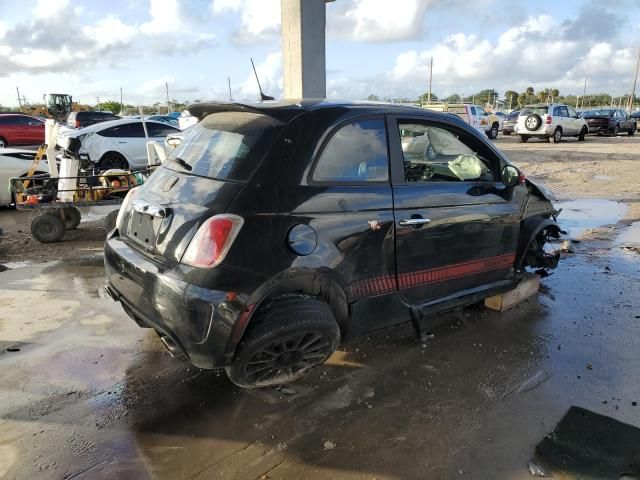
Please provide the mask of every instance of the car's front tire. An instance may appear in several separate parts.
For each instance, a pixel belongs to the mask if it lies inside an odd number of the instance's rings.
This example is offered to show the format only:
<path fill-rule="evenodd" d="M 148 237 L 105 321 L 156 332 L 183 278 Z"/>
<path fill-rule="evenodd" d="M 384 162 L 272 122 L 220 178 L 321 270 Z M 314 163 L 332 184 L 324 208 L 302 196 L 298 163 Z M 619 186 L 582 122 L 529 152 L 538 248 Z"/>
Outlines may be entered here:
<path fill-rule="evenodd" d="M 579 142 L 580 141 L 584 141 L 586 136 L 588 132 L 588 131 L 586 127 L 583 127 L 578 137 Z"/>
<path fill-rule="evenodd" d="M 491 128 L 487 133 L 488 138 L 493 140 L 497 138 L 499 130 L 499 125 L 498 123 L 494 123 L 491 127 Z"/>
<path fill-rule="evenodd" d="M 6 148 L 8 145 L 8 143 L 6 139 L 2 137 L 0 137 L 0 148 Z"/>
<path fill-rule="evenodd" d="M 636 128 L 635 123 L 628 132 L 628 136 L 632 136 L 634 135 L 636 131 Z"/>
<path fill-rule="evenodd" d="M 279 385 L 292 382 L 300 378 L 311 368 L 321 364 L 334 352 L 340 342 L 340 331 L 331 309 L 327 304 L 315 298 L 301 295 L 287 295 L 274 300 L 257 315 L 239 346 L 233 362 L 226 370 L 229 378 L 234 384 L 244 388 L 252 388 Z"/>

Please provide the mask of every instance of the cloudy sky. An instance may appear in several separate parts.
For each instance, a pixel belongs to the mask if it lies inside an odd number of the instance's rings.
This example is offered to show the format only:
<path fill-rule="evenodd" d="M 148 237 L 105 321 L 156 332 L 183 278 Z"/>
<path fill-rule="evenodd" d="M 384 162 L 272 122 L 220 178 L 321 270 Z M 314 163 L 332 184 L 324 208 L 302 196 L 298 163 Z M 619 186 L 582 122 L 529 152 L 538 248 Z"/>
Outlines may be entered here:
<path fill-rule="evenodd" d="M 327 4 L 327 95 L 335 98 L 362 99 L 373 93 L 383 97 L 415 97 L 427 90 L 428 60 L 434 58 L 434 93 L 443 96 L 453 93 L 470 94 L 484 88 L 513 89 L 556 87 L 564 93 L 581 93 L 586 67 L 589 74 L 588 93 L 606 91 L 619 96 L 628 92 L 640 42 L 640 4 L 635 0 L 599 1 L 583 0 L 340 0 Z M 279 0 L 0 0 L 0 105 L 17 105 L 16 84 L 29 101 L 38 101 L 44 92 L 66 92 L 83 103 L 118 98 L 121 86 L 127 103 L 151 103 L 164 100 L 164 84 L 168 81 L 171 99 L 186 100 L 227 98 L 227 77 L 231 77 L 234 99 L 256 99 L 257 90 L 248 58 L 254 57 L 265 92 L 278 97 L 282 94 Z"/>

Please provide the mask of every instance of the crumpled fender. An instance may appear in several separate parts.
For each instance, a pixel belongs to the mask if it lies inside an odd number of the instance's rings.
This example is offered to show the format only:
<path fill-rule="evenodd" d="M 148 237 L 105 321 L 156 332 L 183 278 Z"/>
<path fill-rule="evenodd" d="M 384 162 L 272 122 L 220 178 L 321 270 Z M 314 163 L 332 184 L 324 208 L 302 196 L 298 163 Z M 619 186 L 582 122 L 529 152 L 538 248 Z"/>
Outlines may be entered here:
<path fill-rule="evenodd" d="M 516 271 L 521 269 L 524 260 L 525 254 L 528 250 L 531 244 L 538 234 L 544 229 L 548 228 L 555 232 L 558 237 L 562 231 L 558 223 L 553 218 L 545 218 L 541 216 L 536 216 L 524 220 L 521 229 L 518 245 L 515 266 Z"/>

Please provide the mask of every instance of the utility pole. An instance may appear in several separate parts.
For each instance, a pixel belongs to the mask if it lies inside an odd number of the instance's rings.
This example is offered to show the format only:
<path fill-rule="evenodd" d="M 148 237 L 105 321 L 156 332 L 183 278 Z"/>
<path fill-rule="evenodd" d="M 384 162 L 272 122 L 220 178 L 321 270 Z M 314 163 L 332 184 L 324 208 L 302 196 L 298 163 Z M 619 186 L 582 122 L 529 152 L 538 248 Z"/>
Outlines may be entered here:
<path fill-rule="evenodd" d="M 640 67 L 640 50 L 639 48 L 638 57 L 638 58 L 636 66 L 634 80 L 633 85 L 630 96 L 629 95 L 628 108 L 628 113 L 631 113 L 633 107 L 633 103 L 635 96 L 636 87 L 639 69 Z"/>
<path fill-rule="evenodd" d="M 230 77 L 228 77 L 228 84 L 229 96 L 229 100 L 230 102 L 233 101 L 231 87 Z"/>
<path fill-rule="evenodd" d="M 431 104 L 432 88 L 432 82 L 433 62 L 433 57 L 431 57 L 430 62 L 430 69 L 429 82 L 428 101 L 427 103 Z"/>
<path fill-rule="evenodd" d="M 587 82 L 588 72 L 588 59 L 586 59 L 585 70 L 585 74 L 583 91 L 582 102 L 582 108 L 584 108 L 584 99 L 586 95 Z"/>
<path fill-rule="evenodd" d="M 168 83 L 166 80 L 165 84 L 166 92 L 167 113 L 167 115 L 170 111 L 170 105 L 169 96 Z"/>
<path fill-rule="evenodd" d="M 120 88 L 120 106 L 121 104 L 120 114 L 122 114 L 123 110 L 123 91 L 121 86 Z"/>
<path fill-rule="evenodd" d="M 20 109 L 22 110 L 22 103 L 20 95 L 19 88 L 17 85 L 16 88 L 18 99 Z"/>
<path fill-rule="evenodd" d="M 99 97 L 96 97 L 97 105 L 97 111 L 101 111 L 100 102 Z"/>

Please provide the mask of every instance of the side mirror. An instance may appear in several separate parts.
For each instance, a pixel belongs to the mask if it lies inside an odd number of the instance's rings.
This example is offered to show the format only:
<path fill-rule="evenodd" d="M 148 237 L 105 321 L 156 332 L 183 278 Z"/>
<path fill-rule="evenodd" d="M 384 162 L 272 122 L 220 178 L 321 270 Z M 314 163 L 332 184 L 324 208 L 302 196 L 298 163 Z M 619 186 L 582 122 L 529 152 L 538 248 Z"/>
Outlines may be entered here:
<path fill-rule="evenodd" d="M 507 187 L 513 187 L 517 186 L 520 182 L 520 172 L 512 165 L 507 165 L 502 169 L 501 176 L 501 182 Z"/>

